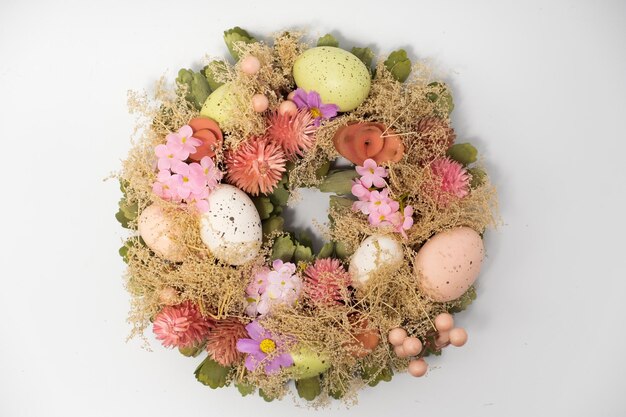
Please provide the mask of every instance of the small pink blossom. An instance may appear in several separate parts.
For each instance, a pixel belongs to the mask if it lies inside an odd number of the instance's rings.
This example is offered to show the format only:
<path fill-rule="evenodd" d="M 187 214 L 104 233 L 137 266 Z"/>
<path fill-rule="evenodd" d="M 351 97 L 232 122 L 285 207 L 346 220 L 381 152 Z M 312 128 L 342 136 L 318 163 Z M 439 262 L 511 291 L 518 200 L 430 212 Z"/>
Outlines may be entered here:
<path fill-rule="evenodd" d="M 175 174 L 173 176 L 169 170 L 160 170 L 157 176 L 157 181 L 153 185 L 153 192 L 163 199 L 170 201 L 180 201 L 180 197 L 178 193 L 178 189 L 182 182 L 182 176 Z"/>
<path fill-rule="evenodd" d="M 356 169 L 357 173 L 361 176 L 360 180 L 365 187 L 370 188 L 373 186 L 379 188 L 385 187 L 386 183 L 384 179 L 388 175 L 387 170 L 383 167 L 378 167 L 376 162 L 372 159 L 368 159 L 364 161 L 363 166 L 357 166 Z"/>
<path fill-rule="evenodd" d="M 280 260 L 275 260 L 272 265 L 272 269 L 264 267 L 254 273 L 251 281 L 246 290 L 248 305 L 245 312 L 251 317 L 262 316 L 268 314 L 274 305 L 282 304 L 293 305 L 299 297 L 302 287 L 302 280 L 296 273 L 296 265 L 292 263 L 284 263 Z"/>
<path fill-rule="evenodd" d="M 356 179 L 353 181 L 353 185 L 351 189 L 352 194 L 358 198 L 362 201 L 369 201 L 369 198 L 370 192 L 369 188 L 364 186 L 360 179 Z"/>
<path fill-rule="evenodd" d="M 179 146 L 175 144 L 167 144 L 169 145 L 161 144 L 155 147 L 155 153 L 158 159 L 157 166 L 159 170 L 165 170 L 170 169 L 177 164 L 186 159 L 189 155 L 189 153 L 185 151 Z"/>
<path fill-rule="evenodd" d="M 197 147 L 203 143 L 198 139 L 193 137 L 193 131 L 191 127 L 186 124 L 179 129 L 177 133 L 171 133 L 166 136 L 167 144 L 173 146 L 178 146 L 182 151 L 186 152 L 186 157 L 181 159 L 187 159 L 190 154 L 195 153 Z"/>
<path fill-rule="evenodd" d="M 395 231 L 401 234 L 406 238 L 407 236 L 405 231 L 410 229 L 413 224 L 413 220 L 412 216 L 414 211 L 413 207 L 409 205 L 404 208 L 403 215 L 399 211 L 394 213 L 390 220 L 394 227 Z"/>
<path fill-rule="evenodd" d="M 389 188 L 386 188 L 381 191 L 372 191 L 370 194 L 368 209 L 369 213 L 379 213 L 388 215 L 398 210 L 399 208 L 399 203 L 388 196 L 389 192 Z"/>

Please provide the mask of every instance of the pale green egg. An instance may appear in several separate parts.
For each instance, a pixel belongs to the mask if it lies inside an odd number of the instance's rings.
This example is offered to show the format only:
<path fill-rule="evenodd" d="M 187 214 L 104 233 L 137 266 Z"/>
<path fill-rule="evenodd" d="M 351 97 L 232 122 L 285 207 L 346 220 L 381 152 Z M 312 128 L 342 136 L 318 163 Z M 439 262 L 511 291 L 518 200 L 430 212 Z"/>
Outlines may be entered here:
<path fill-rule="evenodd" d="M 306 51 L 296 59 L 293 69 L 293 75 L 297 86 L 307 91 L 313 90 L 319 93 L 323 103 L 329 103 L 336 104 L 342 112 L 353 110 L 363 103 L 369 93 L 371 82 L 370 74 L 364 63 L 352 53 L 336 47 L 316 47 Z"/>
<path fill-rule="evenodd" d="M 232 113 L 232 110 L 235 105 L 235 95 L 232 89 L 232 84 L 226 83 L 219 87 L 208 96 L 201 110 L 200 115 L 211 118 L 220 124 L 224 123 Z"/>
<path fill-rule="evenodd" d="M 294 362 L 292 369 L 294 379 L 303 379 L 312 377 L 320 374 L 326 371 L 330 366 L 330 359 L 325 355 L 321 353 L 317 353 L 307 348 L 301 348 L 290 353 Z"/>

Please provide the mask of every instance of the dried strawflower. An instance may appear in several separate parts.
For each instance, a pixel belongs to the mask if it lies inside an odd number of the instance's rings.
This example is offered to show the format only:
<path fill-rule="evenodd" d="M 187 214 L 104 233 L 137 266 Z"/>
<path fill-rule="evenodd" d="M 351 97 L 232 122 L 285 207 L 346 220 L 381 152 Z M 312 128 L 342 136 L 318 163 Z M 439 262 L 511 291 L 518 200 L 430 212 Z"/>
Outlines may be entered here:
<path fill-rule="evenodd" d="M 166 347 L 189 347 L 203 342 L 206 338 L 213 324 L 209 319 L 203 317 L 195 304 L 188 300 L 175 306 L 168 306 L 163 308 L 154 318 L 153 329 L 157 339 Z"/>
<path fill-rule="evenodd" d="M 285 113 L 273 112 L 269 117 L 266 134 L 270 141 L 280 145 L 288 158 L 293 160 L 297 155 L 302 156 L 304 152 L 308 150 L 313 146 L 315 138 L 314 136 L 316 129 L 312 116 L 309 112 L 300 110 L 296 113 Z"/>
<path fill-rule="evenodd" d="M 324 305 L 333 305 L 340 304 L 343 300 L 346 288 L 351 282 L 350 274 L 343 267 L 339 260 L 331 258 L 317 259 L 314 264 L 307 267 L 304 273 L 305 277 L 304 282 L 304 291 L 313 302 Z"/>
<path fill-rule="evenodd" d="M 237 340 L 249 337 L 244 325 L 237 318 L 232 317 L 217 321 L 216 320 L 214 329 L 209 333 L 207 341 L 207 350 L 213 359 L 223 366 L 229 366 L 239 360 L 241 356 L 236 347 Z"/>
<path fill-rule="evenodd" d="M 469 194 L 471 176 L 463 166 L 463 165 L 447 157 L 438 159 L 432 162 L 430 167 L 435 183 L 427 190 L 440 206 L 445 207 L 455 200 L 463 198 Z"/>
<path fill-rule="evenodd" d="M 280 180 L 285 169 L 286 158 L 283 151 L 279 144 L 271 143 L 266 139 L 256 137 L 252 137 L 242 144 L 235 150 L 229 151 L 226 156 L 227 176 L 227 180 L 241 189 L 253 195 L 257 195 L 260 193 L 267 194 L 271 192 Z"/>

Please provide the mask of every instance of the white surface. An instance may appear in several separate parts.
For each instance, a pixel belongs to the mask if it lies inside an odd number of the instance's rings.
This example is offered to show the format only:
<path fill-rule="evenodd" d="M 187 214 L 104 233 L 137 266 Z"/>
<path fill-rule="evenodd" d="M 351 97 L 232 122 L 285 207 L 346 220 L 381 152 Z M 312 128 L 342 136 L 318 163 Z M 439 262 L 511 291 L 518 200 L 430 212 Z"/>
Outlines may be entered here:
<path fill-rule="evenodd" d="M 468 346 L 446 351 L 426 378 L 416 380 L 403 376 L 361 393 L 360 405 L 347 411 L 339 405 L 333 415 L 596 416 L 625 416 L 626 344 L 624 244 L 626 78 L 626 4 L 622 1 L 494 2 L 398 1 L 394 2 L 286 1 L 169 2 L 85 1 L 46 2 L 3 0 L 0 4 L 0 115 L 3 163 L 0 316 L 0 416 L 298 416 L 313 413 L 287 402 L 267 404 L 257 397 L 242 399 L 234 389 L 213 391 L 197 383 L 191 374 L 198 361 L 158 348 L 148 354 L 136 340 L 126 344 L 128 298 L 120 279 L 124 266 L 116 253 L 123 236 L 113 216 L 119 195 L 115 182 L 101 182 L 127 152 L 132 120 L 125 111 L 126 90 L 147 88 L 167 69 L 171 78 L 179 67 L 198 66 L 204 54 L 224 55 L 220 31 L 238 24 L 259 35 L 288 26 L 306 26 L 316 35 L 338 29 L 343 45 L 372 45 L 382 52 L 405 46 L 413 57 L 430 58 L 448 74 L 456 99 L 455 124 L 460 140 L 472 140 L 486 158 L 499 188 L 504 227 L 487 236 L 489 258 L 481 277 L 477 302 L 457 319 L 470 333 Z"/>

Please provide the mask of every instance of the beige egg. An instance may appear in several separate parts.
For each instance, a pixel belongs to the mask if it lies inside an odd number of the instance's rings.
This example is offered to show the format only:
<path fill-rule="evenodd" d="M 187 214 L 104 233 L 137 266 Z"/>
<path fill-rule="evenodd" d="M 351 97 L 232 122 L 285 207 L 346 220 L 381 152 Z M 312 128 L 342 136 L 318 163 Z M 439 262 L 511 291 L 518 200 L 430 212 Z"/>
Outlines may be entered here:
<path fill-rule="evenodd" d="M 176 242 L 172 237 L 176 232 L 173 221 L 162 208 L 155 205 L 151 205 L 142 211 L 138 220 L 138 232 L 148 247 L 159 256 L 173 262 L 179 262 L 185 259 L 185 248 L 181 244 Z"/>
<path fill-rule="evenodd" d="M 401 243 L 397 240 L 388 236 L 382 235 L 372 235 L 365 239 L 353 254 L 349 267 L 349 271 L 353 279 L 352 282 L 354 286 L 359 287 L 364 286 L 374 273 L 383 268 L 387 268 L 391 272 L 399 269 L 402 264 L 404 257 L 403 249 Z"/>
<path fill-rule="evenodd" d="M 416 255 L 414 268 L 417 275 L 419 288 L 427 295 L 435 301 L 444 302 L 455 300 L 465 293 L 475 281 L 479 273 L 484 255 L 484 247 L 483 242 L 479 234 L 469 227 L 460 227 L 437 234 L 425 243 Z"/>
<path fill-rule="evenodd" d="M 215 257 L 231 265 L 241 265 L 255 258 L 260 252 L 262 240 L 262 228 L 259 214 L 248 195 L 236 187 L 226 184 L 219 184 L 211 193 L 208 200 L 210 205 L 210 210 L 202 214 L 200 222 L 200 235 L 203 242 Z"/>

